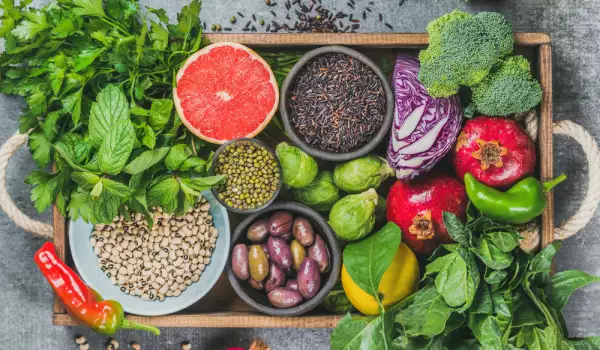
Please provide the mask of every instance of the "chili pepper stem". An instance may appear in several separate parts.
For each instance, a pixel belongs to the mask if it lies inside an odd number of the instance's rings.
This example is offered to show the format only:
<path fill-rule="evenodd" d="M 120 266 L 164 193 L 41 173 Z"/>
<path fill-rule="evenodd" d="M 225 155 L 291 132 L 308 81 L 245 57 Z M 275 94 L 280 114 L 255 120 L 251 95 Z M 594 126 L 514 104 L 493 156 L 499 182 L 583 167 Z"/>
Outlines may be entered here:
<path fill-rule="evenodd" d="M 544 186 L 545 192 L 550 192 L 554 187 L 562 182 L 567 179 L 567 176 L 565 174 L 561 174 L 561 175 L 552 180 L 549 181 L 542 184 Z"/>
<path fill-rule="evenodd" d="M 123 329 L 131 329 L 142 330 L 150 332 L 156 335 L 158 337 L 161 333 L 159 329 L 155 327 L 134 322 L 126 319 L 123 319 L 120 328 Z"/>

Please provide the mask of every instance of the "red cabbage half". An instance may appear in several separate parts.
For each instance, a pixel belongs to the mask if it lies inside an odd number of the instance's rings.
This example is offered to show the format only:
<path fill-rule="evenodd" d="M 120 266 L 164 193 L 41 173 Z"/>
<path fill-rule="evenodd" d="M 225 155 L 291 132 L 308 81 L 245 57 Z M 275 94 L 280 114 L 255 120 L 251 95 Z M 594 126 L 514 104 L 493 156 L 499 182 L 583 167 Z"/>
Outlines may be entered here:
<path fill-rule="evenodd" d="M 447 98 L 432 98 L 418 79 L 420 64 L 417 58 L 403 54 L 398 54 L 392 78 L 395 95 L 395 113 L 387 155 L 387 159 L 390 166 L 395 169 L 397 178 L 406 180 L 414 178 L 432 169 L 448 152 L 456 140 L 461 128 L 463 116 L 462 108 L 458 97 L 454 96 Z"/>

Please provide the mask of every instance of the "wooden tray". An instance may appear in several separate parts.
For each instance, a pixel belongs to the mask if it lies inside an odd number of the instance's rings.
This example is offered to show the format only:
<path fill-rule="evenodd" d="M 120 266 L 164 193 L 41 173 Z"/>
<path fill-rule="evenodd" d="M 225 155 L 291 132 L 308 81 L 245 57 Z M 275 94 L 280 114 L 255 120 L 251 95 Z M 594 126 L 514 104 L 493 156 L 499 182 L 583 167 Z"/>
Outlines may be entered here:
<path fill-rule="evenodd" d="M 180 313 L 166 316 L 152 317 L 128 316 L 131 320 L 154 325 L 158 327 L 209 327 L 232 328 L 334 328 L 343 315 L 324 314 L 317 311 L 304 316 L 294 317 L 273 317 L 257 313 L 238 298 L 229 284 L 225 271 L 211 291 L 199 302 Z M 271 48 L 275 49 L 339 44 L 351 46 L 378 60 L 382 56 L 393 58 L 394 53 L 401 51 L 415 52 L 428 44 L 428 34 L 413 34 L 210 34 L 206 35 L 211 42 L 229 41 L 242 43 L 252 47 Z M 537 74 L 543 90 L 543 101 L 539 108 L 540 119 L 538 137 L 539 172 L 542 182 L 552 179 L 552 73 L 551 40 L 547 34 L 539 33 L 515 33 L 518 52 L 529 58 L 537 67 Z M 70 257 L 65 228 L 65 218 L 54 208 L 53 215 L 54 243 L 60 257 L 69 261 Z M 548 205 L 541 219 L 542 247 L 553 241 L 553 197 L 550 193 Z M 53 307 L 53 324 L 63 326 L 73 326 L 78 324 L 65 311 L 56 298 Z"/>

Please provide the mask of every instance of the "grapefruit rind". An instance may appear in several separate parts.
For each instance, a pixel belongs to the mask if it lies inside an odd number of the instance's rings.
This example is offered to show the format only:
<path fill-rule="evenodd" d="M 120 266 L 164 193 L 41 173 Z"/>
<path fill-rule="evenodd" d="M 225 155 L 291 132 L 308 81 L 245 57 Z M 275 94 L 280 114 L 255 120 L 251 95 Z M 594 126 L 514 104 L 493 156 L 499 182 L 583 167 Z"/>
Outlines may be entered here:
<path fill-rule="evenodd" d="M 272 107 L 265 117 L 262 123 L 250 133 L 242 136 L 239 138 L 253 138 L 264 129 L 276 113 L 279 103 L 279 89 L 274 75 L 268 63 L 257 53 L 253 50 L 241 44 L 232 42 L 219 42 L 207 46 L 199 50 L 188 58 L 178 72 L 176 76 L 177 84 L 185 72 L 188 66 L 194 62 L 200 57 L 209 53 L 212 49 L 224 46 L 227 46 L 246 51 L 253 59 L 261 62 L 269 74 L 270 78 L 270 82 L 274 91 L 275 99 Z M 216 139 L 203 134 L 186 119 L 177 90 L 177 86 L 173 88 L 173 99 L 179 118 L 189 131 L 200 138 L 208 142 L 215 144 L 223 144 L 229 141 L 228 139 Z"/>

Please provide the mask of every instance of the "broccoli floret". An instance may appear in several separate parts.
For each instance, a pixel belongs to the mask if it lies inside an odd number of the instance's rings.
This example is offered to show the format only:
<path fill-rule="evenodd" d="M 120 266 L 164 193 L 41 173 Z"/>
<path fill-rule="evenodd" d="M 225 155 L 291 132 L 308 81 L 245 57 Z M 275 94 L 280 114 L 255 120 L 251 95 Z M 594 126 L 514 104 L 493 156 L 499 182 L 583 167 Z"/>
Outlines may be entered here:
<path fill-rule="evenodd" d="M 512 56 L 507 59 L 495 70 L 479 84 L 472 88 L 472 101 L 479 113 L 492 116 L 506 116 L 515 113 L 526 112 L 538 105 L 542 98 L 542 90 L 539 83 L 531 75 L 529 61 L 521 56 Z"/>
<path fill-rule="evenodd" d="M 482 12 L 476 15 L 469 14 L 458 10 L 454 11 L 435 20 L 428 25 L 427 30 L 430 34 L 429 47 L 420 53 L 421 67 L 419 77 L 431 96 L 436 97 L 447 97 L 457 93 L 460 85 L 469 86 L 474 86 L 486 77 L 494 65 L 498 64 L 505 57 L 512 53 L 514 44 L 514 38 L 511 26 L 501 14 L 490 12 Z"/>

